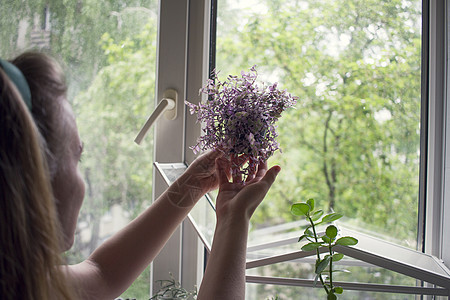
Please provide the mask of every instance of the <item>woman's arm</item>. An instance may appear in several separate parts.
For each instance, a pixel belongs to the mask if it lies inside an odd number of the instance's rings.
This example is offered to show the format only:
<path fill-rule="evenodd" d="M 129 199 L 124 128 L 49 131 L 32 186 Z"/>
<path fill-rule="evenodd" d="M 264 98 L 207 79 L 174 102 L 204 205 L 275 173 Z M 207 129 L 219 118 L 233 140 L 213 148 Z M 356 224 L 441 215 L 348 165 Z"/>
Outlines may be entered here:
<path fill-rule="evenodd" d="M 216 299 L 231 299 L 236 300 L 245 298 L 245 275 L 246 253 L 249 221 L 253 213 L 265 196 L 280 170 L 279 165 L 267 170 L 267 163 L 261 163 L 254 178 L 249 177 L 244 184 L 239 177 L 233 178 L 233 183 L 229 182 L 227 175 L 228 163 L 222 160 L 218 160 L 219 182 L 219 192 L 216 203 L 217 224 L 210 256 L 197 299 L 201 300 Z"/>
<path fill-rule="evenodd" d="M 181 177 L 164 192 L 150 207 L 128 225 L 101 245 L 87 260 L 77 265 L 68 267 L 68 274 L 75 285 L 77 290 L 81 292 L 84 299 L 109 299 L 119 296 L 142 272 L 156 256 L 165 244 L 177 227 L 184 219 L 198 200 L 207 192 L 217 187 L 218 181 L 215 166 L 215 160 L 222 155 L 219 151 L 213 151 L 205 154 L 196 159 Z"/>

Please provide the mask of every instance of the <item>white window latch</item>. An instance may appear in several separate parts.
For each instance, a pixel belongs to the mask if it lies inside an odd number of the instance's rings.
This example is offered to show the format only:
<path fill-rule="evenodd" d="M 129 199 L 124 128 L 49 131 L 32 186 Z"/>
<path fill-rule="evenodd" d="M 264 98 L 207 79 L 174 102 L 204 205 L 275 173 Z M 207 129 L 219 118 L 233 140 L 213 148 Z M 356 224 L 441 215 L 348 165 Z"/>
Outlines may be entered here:
<path fill-rule="evenodd" d="M 154 111 L 149 117 L 139 132 L 134 141 L 139 145 L 140 144 L 150 128 L 158 119 L 160 117 L 164 114 L 165 118 L 171 120 L 175 119 L 177 110 L 176 106 L 178 95 L 177 91 L 172 89 L 168 89 L 164 91 L 162 100 L 161 100 Z"/>

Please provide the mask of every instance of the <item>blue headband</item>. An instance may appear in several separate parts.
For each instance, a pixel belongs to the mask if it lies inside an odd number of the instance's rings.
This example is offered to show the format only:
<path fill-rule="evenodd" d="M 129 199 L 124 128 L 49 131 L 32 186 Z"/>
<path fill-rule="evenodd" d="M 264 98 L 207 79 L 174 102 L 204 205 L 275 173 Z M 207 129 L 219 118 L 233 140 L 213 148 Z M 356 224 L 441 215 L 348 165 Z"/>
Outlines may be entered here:
<path fill-rule="evenodd" d="M 17 67 L 10 63 L 4 60 L 0 59 L 0 66 L 15 85 L 20 93 L 25 103 L 31 112 L 32 105 L 31 98 L 31 94 L 29 86 L 24 76 L 20 70 Z"/>

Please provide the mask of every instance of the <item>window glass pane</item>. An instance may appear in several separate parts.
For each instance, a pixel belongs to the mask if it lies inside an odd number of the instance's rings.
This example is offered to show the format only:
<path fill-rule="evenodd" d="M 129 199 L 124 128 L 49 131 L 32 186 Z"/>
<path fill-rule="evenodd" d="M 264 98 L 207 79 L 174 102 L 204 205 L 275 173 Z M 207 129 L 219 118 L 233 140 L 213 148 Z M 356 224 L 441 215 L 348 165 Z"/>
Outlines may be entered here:
<path fill-rule="evenodd" d="M 280 87 L 299 97 L 296 109 L 287 110 L 278 122 L 279 143 L 282 150 L 269 160 L 269 165 L 281 164 L 282 170 L 270 192 L 253 217 L 253 230 L 299 220 L 290 213 L 291 204 L 311 198 L 316 199 L 316 206 L 344 214 L 346 226 L 413 248 L 417 245 L 420 118 L 421 0 L 386 1 L 332 0 L 326 1 L 298 0 L 252 1 L 218 0 L 216 67 L 222 81 L 229 74 L 237 75 L 256 64 L 260 80 L 269 83 L 278 82 Z M 258 237 L 250 235 L 250 245 Z"/>
<path fill-rule="evenodd" d="M 68 99 L 73 105 L 85 151 L 80 167 L 86 182 L 86 196 L 80 213 L 75 244 L 66 254 L 69 263 L 76 263 L 86 258 L 97 246 L 132 219 L 151 202 L 152 188 L 152 138 L 151 133 L 146 137 L 141 148 L 134 144 L 133 140 L 152 108 L 154 96 L 157 19 L 157 0 L 111 1 L 29 1 L 3 1 L 0 7 L 0 26 L 1 30 L 0 57 L 11 58 L 23 51 L 31 49 L 45 50 L 62 62 L 66 73 L 69 88 Z M 149 293 L 149 273 L 147 269 L 143 274 L 123 296 L 125 298 L 146 299 Z"/>

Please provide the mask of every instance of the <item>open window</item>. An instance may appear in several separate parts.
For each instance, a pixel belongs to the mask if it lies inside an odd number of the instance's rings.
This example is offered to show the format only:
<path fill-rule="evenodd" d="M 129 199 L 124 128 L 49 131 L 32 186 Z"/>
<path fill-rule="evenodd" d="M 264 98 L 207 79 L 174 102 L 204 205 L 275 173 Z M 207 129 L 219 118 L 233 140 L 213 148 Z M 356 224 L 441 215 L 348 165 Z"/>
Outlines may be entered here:
<path fill-rule="evenodd" d="M 63 5 L 53 1 L 46 5 L 30 0 L 25 2 L 7 1 L 1 5 L 1 25 L 0 55 L 3 59 L 30 48 L 48 49 L 65 63 L 70 87 L 69 100 L 73 103 L 86 152 L 82 165 L 87 184 L 87 197 L 80 219 L 77 243 L 68 257 L 74 262 L 83 258 L 105 238 L 142 210 L 174 180 L 195 157 L 190 148 L 201 133 L 201 127 L 184 107 L 184 100 L 201 101 L 198 91 L 214 67 L 224 76 L 247 70 L 256 64 L 262 81 L 278 83 L 300 97 L 297 109 L 286 113 L 280 120 L 279 129 L 282 152 L 268 162 L 281 164 L 283 170 L 276 184 L 254 217 L 250 236 L 247 263 L 248 298 L 253 299 L 297 293 L 316 297 L 318 290 L 313 288 L 312 254 L 301 252 L 297 241 L 302 224 L 291 215 L 289 209 L 292 203 L 312 198 L 325 209 L 334 209 L 347 217 L 337 225 L 360 240 L 358 247 L 338 249 L 348 257 L 341 265 L 353 272 L 338 278 L 350 297 L 397 297 L 399 293 L 414 300 L 416 295 L 449 297 L 450 267 L 450 195 L 448 188 L 449 135 L 447 106 L 448 8 L 446 1 L 340 1 L 278 0 L 274 1 L 194 0 L 135 1 L 130 5 L 116 1 L 76 1 Z M 152 265 L 123 297 L 144 299 L 158 288 L 154 281 L 168 278 L 170 271 L 188 289 L 201 282 L 215 224 L 214 195 L 208 195 L 201 200 Z M 173 120 L 160 118 L 139 148 L 132 141 L 147 117 L 169 88 L 178 92 L 177 117 Z M 43 33 L 37 40 L 35 32 Z"/>

